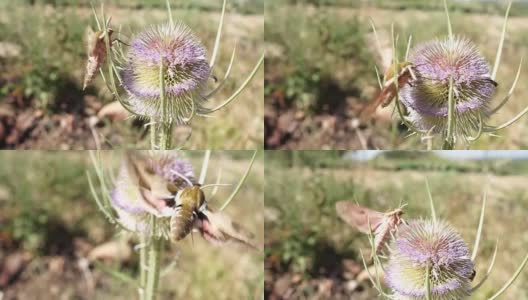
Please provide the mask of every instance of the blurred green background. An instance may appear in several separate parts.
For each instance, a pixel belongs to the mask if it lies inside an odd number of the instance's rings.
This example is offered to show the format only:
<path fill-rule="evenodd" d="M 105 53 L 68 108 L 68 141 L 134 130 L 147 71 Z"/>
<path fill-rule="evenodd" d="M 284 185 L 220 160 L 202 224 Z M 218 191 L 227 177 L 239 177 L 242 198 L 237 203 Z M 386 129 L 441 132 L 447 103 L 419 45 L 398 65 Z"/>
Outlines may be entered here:
<path fill-rule="evenodd" d="M 86 173 L 90 172 L 94 178 L 93 167 L 87 152 L 76 151 L 58 152 L 28 151 L 22 152 L 1 151 L 0 156 L 0 290 L 5 299 L 137 299 L 137 291 L 135 287 L 123 283 L 97 267 L 87 268 L 83 265 L 87 256 L 103 257 L 104 267 L 120 271 L 134 278 L 138 275 L 138 252 L 133 250 L 137 240 L 123 233 L 109 223 L 98 209 L 89 188 Z M 195 234 L 177 244 L 167 243 L 161 263 L 164 274 L 161 278 L 159 299 L 261 299 L 263 292 L 263 255 L 259 253 L 228 246 L 216 248 Z M 264 204 L 263 189 L 263 154 L 259 153 L 245 184 L 225 211 L 231 218 L 255 234 L 257 242 L 262 245 L 264 235 L 263 208 Z M 213 198 L 207 197 L 213 210 L 219 208 L 244 173 L 251 159 L 253 151 L 212 151 L 206 183 L 215 183 L 221 168 L 221 182 L 233 185 L 229 187 L 221 187 Z M 113 172 L 118 170 L 121 157 L 121 152 L 105 151 L 101 154 L 105 168 Z M 204 151 L 184 153 L 192 162 L 197 176 L 200 171 Z M 212 190 L 206 189 L 206 198 Z M 174 262 L 174 268 L 165 269 Z"/>
<path fill-rule="evenodd" d="M 98 136 L 103 148 L 149 148 L 148 136 L 142 122 L 131 120 L 113 120 L 103 117 L 94 127 L 95 117 L 104 104 L 110 103 L 113 99 L 100 77 L 85 91 L 81 91 L 87 58 L 85 33 L 89 27 L 95 28 L 95 23 L 88 0 L 18 0 L 14 1 L 0 1 L 0 93 L 0 148 L 45 149 L 96 149 L 94 135 Z M 185 146 L 191 149 L 253 149 L 262 144 L 263 128 L 262 119 L 263 67 L 239 97 L 225 109 L 214 114 L 213 118 L 197 118 L 193 120 L 193 136 Z M 238 43 L 237 54 L 230 78 L 223 90 L 208 105 L 219 104 L 234 92 L 251 71 L 262 54 L 264 25 L 263 0 L 229 0 L 224 26 L 224 31 L 217 62 L 213 74 L 218 78 L 222 78 L 227 68 L 234 45 Z M 113 29 L 121 27 L 125 42 L 147 26 L 166 22 L 168 18 L 164 0 L 104 1 L 107 16 L 111 16 Z M 220 16 L 222 1 L 199 0 L 195 1 L 171 1 L 174 6 L 173 16 L 189 25 L 211 54 Z M 183 128 L 175 132 L 175 139 L 180 142 L 188 134 L 188 129 Z M 93 1 L 99 11 L 98 1 Z"/>
<path fill-rule="evenodd" d="M 335 211 L 335 202 L 345 200 L 356 201 L 361 205 L 380 211 L 389 211 L 397 207 L 402 202 L 407 204 L 404 217 L 408 219 L 430 217 L 430 209 L 425 180 L 428 180 L 438 216 L 453 225 L 472 250 L 477 228 L 484 191 L 488 189 L 487 205 L 483 233 L 476 262 L 477 276 L 474 283 L 479 282 L 487 270 L 494 249 L 495 241 L 499 240 L 498 253 L 494 269 L 486 284 L 470 299 L 487 299 L 500 289 L 518 267 L 528 251 L 528 221 L 525 216 L 528 209 L 528 192 L 525 187 L 528 174 L 528 153 L 515 151 L 486 152 L 482 151 L 431 152 L 333 151 L 266 151 L 265 237 L 266 255 L 265 294 L 270 299 L 376 299 L 377 295 L 364 271 L 359 250 L 368 257 L 370 250 L 367 236 L 350 227 L 338 218 Z M 500 299 L 528 299 L 528 271 L 524 270 L 514 284 Z"/>
<path fill-rule="evenodd" d="M 447 36 L 447 24 L 442 0 L 352 0 L 268 0 L 265 9 L 265 38 L 267 55 L 265 77 L 265 144 L 267 149 L 425 149 L 425 144 L 417 137 L 407 138 L 407 128 L 399 125 L 393 112 L 394 104 L 374 115 L 374 121 L 358 128 L 352 121 L 364 105 L 369 102 L 378 90 L 375 65 L 384 72 L 380 57 L 390 60 L 392 56 L 390 33 L 391 23 L 395 25 L 395 34 L 399 36 L 397 46 L 399 53 L 404 53 L 409 35 L 413 36 L 412 45 Z M 447 0 L 454 33 L 471 39 L 490 64 L 493 64 L 500 38 L 507 1 L 465 1 Z M 528 1 L 515 1 L 511 11 L 502 59 L 497 78 L 499 87 L 490 107 L 495 107 L 510 89 L 521 59 L 528 51 Z M 528 118 L 525 117 L 508 128 L 498 132 L 499 137 L 484 136 L 471 146 L 472 149 L 524 149 L 528 144 Z M 490 118 L 489 123 L 493 125 L 501 124 L 512 118 L 528 105 L 526 84 L 518 84 L 511 101 L 497 114 Z M 371 19 L 376 26 L 381 42 L 381 52 L 377 49 L 370 24 Z M 526 77 L 526 70 L 522 70 L 520 82 Z"/>

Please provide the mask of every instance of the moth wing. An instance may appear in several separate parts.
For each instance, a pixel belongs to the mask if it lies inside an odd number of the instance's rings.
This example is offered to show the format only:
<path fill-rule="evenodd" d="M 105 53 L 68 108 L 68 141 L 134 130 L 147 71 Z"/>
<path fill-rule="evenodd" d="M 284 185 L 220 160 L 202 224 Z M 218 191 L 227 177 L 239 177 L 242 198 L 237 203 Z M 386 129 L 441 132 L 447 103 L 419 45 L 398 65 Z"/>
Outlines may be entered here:
<path fill-rule="evenodd" d="M 378 253 L 384 248 L 385 244 L 389 241 L 390 237 L 390 233 L 392 229 L 391 226 L 390 222 L 388 218 L 384 218 L 380 225 L 376 230 L 374 234 L 374 238 L 375 252 Z"/>
<path fill-rule="evenodd" d="M 349 201 L 341 201 L 336 203 L 336 210 L 339 217 L 349 225 L 356 228 L 360 231 L 364 233 L 369 233 L 369 222 L 370 224 L 370 228 L 374 233 L 383 221 L 385 217 L 383 213 L 361 206 Z"/>
<path fill-rule="evenodd" d="M 255 240 L 254 235 L 238 224 L 232 221 L 226 214 L 219 212 L 214 212 L 207 210 L 204 213 L 206 217 L 202 222 L 200 230 L 204 238 L 213 244 L 222 245 L 232 242 L 238 245 L 258 250 L 259 248 Z"/>
<path fill-rule="evenodd" d="M 385 86 L 384 86 L 382 90 L 378 91 L 378 92 L 369 103 L 366 104 L 361 110 L 359 114 L 361 120 L 365 121 L 369 119 L 376 111 L 379 106 L 386 107 L 394 97 L 396 93 L 396 90 L 394 84 L 390 84 Z"/>
<path fill-rule="evenodd" d="M 399 212 L 385 214 L 381 223 L 374 233 L 375 239 L 374 237 L 375 251 L 376 253 L 380 252 L 386 244 L 390 239 L 392 235 L 397 229 L 398 225 L 406 222 L 400 217 L 401 213 L 400 209 Z"/>
<path fill-rule="evenodd" d="M 149 207 L 149 211 L 154 214 L 158 216 L 171 216 L 173 213 L 173 209 L 169 207 L 165 199 L 167 198 L 161 198 L 155 195 L 149 190 L 143 188 L 139 188 L 141 196 L 143 201 L 144 199 L 144 204 Z"/>
<path fill-rule="evenodd" d="M 129 167 L 130 172 L 133 173 L 136 178 L 137 185 L 141 188 L 148 190 L 155 196 L 161 199 L 171 198 L 173 195 L 169 190 L 169 182 L 161 176 L 157 174 L 148 166 L 147 157 L 137 152 L 133 151 L 129 151 L 125 156 L 126 163 Z"/>

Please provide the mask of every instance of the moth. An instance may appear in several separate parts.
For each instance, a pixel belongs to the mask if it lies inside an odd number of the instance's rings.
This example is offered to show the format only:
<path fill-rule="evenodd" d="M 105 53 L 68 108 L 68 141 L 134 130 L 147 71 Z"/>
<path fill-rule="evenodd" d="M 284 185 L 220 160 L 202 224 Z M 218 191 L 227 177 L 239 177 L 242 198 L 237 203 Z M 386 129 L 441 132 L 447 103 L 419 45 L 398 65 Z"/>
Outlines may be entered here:
<path fill-rule="evenodd" d="M 171 182 L 156 174 L 148 160 L 149 158 L 135 151 L 129 151 L 125 158 L 128 170 L 138 190 L 138 197 L 146 210 L 161 218 L 170 216 L 170 237 L 173 242 L 177 242 L 183 239 L 196 229 L 204 239 L 215 245 L 226 245 L 232 243 L 254 249 L 259 249 L 254 239 L 254 235 L 235 222 L 228 216 L 221 212 L 216 212 L 209 208 L 206 198 L 201 186 L 191 178 L 184 179 Z"/>
<path fill-rule="evenodd" d="M 204 193 L 198 184 L 185 188 L 177 193 L 175 200 L 176 206 L 173 214 L 170 220 L 170 231 L 172 241 L 176 242 L 181 240 L 187 236 L 194 228 L 198 230 L 204 239 L 215 245 L 221 245 L 233 243 L 255 249 L 258 249 L 254 240 L 253 234 L 246 230 L 240 225 L 234 222 L 224 213 L 212 211 L 208 206 Z"/>
<path fill-rule="evenodd" d="M 140 206 L 146 211 L 159 217 L 172 215 L 174 203 L 174 196 L 177 192 L 183 181 L 171 183 L 166 180 L 157 174 L 148 160 L 148 157 L 136 151 L 128 151 L 125 156 L 124 161 L 124 166 L 133 189 L 131 192 L 137 200 L 136 206 Z"/>
<path fill-rule="evenodd" d="M 107 31 L 94 31 L 89 27 L 87 35 L 87 51 L 88 59 L 86 67 L 86 71 L 83 86 L 83 91 L 94 80 L 95 75 L 103 64 L 106 58 L 107 54 L 107 49 L 105 39 L 107 35 L 111 42 L 111 37 L 113 33 L 113 29 L 107 27 Z"/>
<path fill-rule="evenodd" d="M 179 191 L 176 197 L 175 203 L 178 203 L 170 220 L 170 230 L 172 241 L 179 241 L 188 235 L 193 228 L 195 219 L 200 218 L 200 216 L 207 208 L 204 194 L 200 187 L 195 185 L 195 186 L 184 188 L 183 190 Z"/>
<path fill-rule="evenodd" d="M 397 81 L 398 89 L 399 91 L 406 84 L 410 84 L 412 80 L 416 80 L 415 69 L 415 65 L 410 62 L 403 62 L 396 64 L 393 62 L 387 69 L 384 74 L 382 89 L 378 92 L 368 104 L 362 108 L 359 115 L 362 121 L 368 120 L 380 105 L 384 107 L 388 106 L 395 97 L 397 92 L 395 81 Z M 397 76 L 394 75 L 397 70 L 398 72 Z"/>
<path fill-rule="evenodd" d="M 368 234 L 373 234 L 374 238 L 374 253 L 378 253 L 384 249 L 392 234 L 396 232 L 398 226 L 406 221 L 402 220 L 403 211 L 401 207 L 390 212 L 384 213 L 364 207 L 349 201 L 341 201 L 336 203 L 336 210 L 339 217 L 349 225 L 357 229 L 361 232 Z"/>

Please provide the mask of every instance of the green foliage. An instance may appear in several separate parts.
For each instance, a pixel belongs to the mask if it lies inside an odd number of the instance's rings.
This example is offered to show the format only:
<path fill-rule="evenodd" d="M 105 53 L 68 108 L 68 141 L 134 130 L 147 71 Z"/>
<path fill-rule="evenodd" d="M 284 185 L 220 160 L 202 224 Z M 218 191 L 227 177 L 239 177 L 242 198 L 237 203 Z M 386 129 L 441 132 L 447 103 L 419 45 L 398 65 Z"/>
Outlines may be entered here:
<path fill-rule="evenodd" d="M 357 18 L 345 19 L 335 18 L 325 11 L 320 11 L 311 15 L 296 7 L 289 7 L 287 11 L 283 9 L 276 2 L 266 6 L 266 17 L 265 40 L 281 50 L 281 54 L 276 56 L 270 56 L 268 60 L 269 72 L 271 78 L 266 91 L 268 95 L 277 91 L 282 91 L 289 104 L 297 107 L 308 113 L 317 113 L 329 102 L 327 98 L 336 93 L 347 93 L 355 91 L 355 81 L 373 72 L 366 72 L 370 54 L 364 46 L 366 29 Z M 280 70 L 275 76 L 274 69 Z M 374 80 L 373 75 L 368 77 Z"/>
<path fill-rule="evenodd" d="M 310 111 L 314 108 L 319 88 L 321 77 L 320 70 L 316 69 L 310 70 L 305 64 L 300 64 L 291 75 L 286 78 L 284 83 L 285 95 L 290 101 L 295 100 L 298 107 L 306 111 Z"/>
<path fill-rule="evenodd" d="M 26 10 L 18 6 L 12 5 L 7 8 L 12 12 L 7 17 L 6 24 L 0 24 L 0 34 L 12 43 L 19 46 L 21 50 L 18 57 L 7 62 L 9 71 L 2 76 L 14 78 L 21 77 L 13 86 L 23 91 L 23 95 L 27 98 L 36 98 L 38 108 L 53 109 L 54 102 L 59 94 L 71 88 L 73 79 L 70 75 L 78 72 L 79 68 L 84 67 L 83 62 L 85 58 L 85 47 L 83 41 L 84 31 L 89 22 L 83 18 L 79 23 L 79 17 L 65 12 L 58 12 L 51 15 L 44 15 L 38 10 Z"/>
<path fill-rule="evenodd" d="M 87 185 L 84 175 L 84 164 L 70 160 L 68 164 L 64 163 L 65 154 L 35 155 L 24 155 L 24 159 L 14 153 L 2 153 L 0 159 L 4 162 L 0 171 L 0 179 L 3 188 L 12 200 L 1 208 L 10 216 L 7 220 L 5 228 L 24 249 L 38 253 L 45 251 L 61 251 L 51 246 L 50 240 L 56 240 L 60 234 L 65 240 L 68 232 L 82 232 L 85 219 L 80 219 L 74 224 L 66 225 L 61 216 L 66 212 L 72 213 L 82 207 L 79 203 L 64 200 L 81 199 L 86 197 Z M 85 210 L 85 216 L 89 216 L 90 212 Z M 10 160 L 17 163 L 5 163 Z"/>
<path fill-rule="evenodd" d="M 271 244 L 267 249 L 267 256 L 279 255 L 281 262 L 296 272 L 312 274 L 317 272 L 315 259 L 324 255 L 325 250 L 339 252 L 342 250 L 335 249 L 331 239 L 331 232 L 335 231 L 336 226 L 340 221 L 335 219 L 335 203 L 361 192 L 355 184 L 349 181 L 345 183 L 332 176 L 325 176 L 316 172 L 308 177 L 300 175 L 299 172 L 285 172 L 286 166 L 283 162 L 288 160 L 283 150 L 266 154 L 266 207 L 274 211 L 275 217 L 273 221 L 266 220 L 266 234 L 272 237 Z M 316 160 L 315 152 L 305 156 Z"/>
<path fill-rule="evenodd" d="M 341 167 L 346 166 L 346 162 L 342 161 L 342 156 L 347 151 L 335 150 L 322 151 L 312 150 L 305 150 L 301 151 L 279 151 L 266 153 L 266 157 L 270 157 L 269 164 L 279 164 L 283 166 L 318 168 Z"/>
<path fill-rule="evenodd" d="M 21 243 L 23 248 L 32 252 L 34 252 L 43 247 L 46 237 L 46 227 L 48 226 L 48 222 L 50 218 L 48 211 L 44 210 L 26 207 L 21 207 L 21 211 L 18 216 L 6 225 L 7 231 L 11 232 L 13 239 Z"/>

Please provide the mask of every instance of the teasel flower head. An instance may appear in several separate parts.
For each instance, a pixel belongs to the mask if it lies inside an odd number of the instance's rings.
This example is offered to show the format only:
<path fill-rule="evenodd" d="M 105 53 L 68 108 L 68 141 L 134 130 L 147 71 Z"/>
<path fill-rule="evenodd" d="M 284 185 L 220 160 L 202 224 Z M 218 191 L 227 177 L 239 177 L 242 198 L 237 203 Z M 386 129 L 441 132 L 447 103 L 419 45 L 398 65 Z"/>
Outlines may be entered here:
<path fill-rule="evenodd" d="M 162 96 L 166 98 L 165 105 L 167 116 L 177 125 L 185 123 L 185 119 L 197 112 L 203 111 L 203 105 L 206 99 L 203 95 L 211 71 L 206 56 L 206 50 L 200 41 L 184 23 L 167 23 L 148 28 L 137 35 L 131 42 L 121 76 L 124 88 L 129 94 L 128 102 L 130 109 L 139 115 L 148 116 L 160 121 L 162 117 Z M 161 84 L 164 84 L 165 95 L 160 95 L 162 90 Z M 160 67 L 163 74 L 163 83 L 160 79 Z"/>
<path fill-rule="evenodd" d="M 117 213 L 118 217 L 117 221 L 130 231 L 134 232 L 168 236 L 169 226 L 167 217 L 159 220 L 162 220 L 156 228 L 157 232 L 151 232 L 150 223 L 150 215 L 160 216 L 166 210 L 168 215 L 173 211 L 169 206 L 152 208 L 145 202 L 145 198 L 139 188 L 138 180 L 130 168 L 134 167 L 129 164 L 123 163 L 120 169 L 115 186 L 111 193 L 111 204 Z M 146 158 L 147 169 L 152 171 L 155 175 L 159 176 L 169 184 L 173 184 L 175 189 L 182 189 L 189 186 L 188 181 L 182 179 L 182 176 L 195 183 L 193 166 L 186 159 L 172 152 L 166 152 L 158 153 L 154 152 Z"/>
<path fill-rule="evenodd" d="M 490 102 L 495 92 L 497 84 L 491 77 L 489 65 L 485 59 L 478 51 L 475 45 L 467 39 L 460 37 L 448 38 L 441 40 L 435 40 L 418 45 L 411 54 L 409 61 L 414 64 L 417 78 L 410 84 L 404 86 L 401 91 L 401 100 L 409 109 L 409 119 L 415 127 L 421 130 L 436 133 L 445 133 L 448 125 L 448 112 L 450 83 L 452 80 L 452 95 L 454 103 L 454 129 L 453 133 L 456 137 L 464 139 L 473 135 L 478 129 L 481 124 L 489 115 Z"/>
<path fill-rule="evenodd" d="M 264 61 L 264 54 L 262 54 L 254 67 L 240 86 L 230 95 L 219 103 L 213 103 L 213 107 L 206 107 L 209 99 L 216 98 L 229 79 L 235 62 L 236 44 L 232 51 L 231 58 L 223 76 L 219 78 L 212 75 L 219 52 L 227 0 L 223 0 L 222 11 L 211 56 L 207 58 L 207 52 L 203 44 L 187 25 L 173 19 L 169 1 L 167 1 L 168 22 L 146 28 L 130 39 L 122 34 L 120 30 L 104 37 L 105 61 L 106 66 L 100 66 L 101 77 L 116 100 L 134 117 L 150 121 L 146 124 L 151 128 L 151 149 L 165 150 L 184 146 L 173 147 L 171 143 L 175 126 L 190 126 L 191 131 L 182 143 L 186 143 L 192 134 L 191 120 L 196 116 L 204 117 L 222 109 L 235 100 L 251 82 Z M 101 17 L 93 10 L 98 30 L 105 33 L 109 30 L 110 18 L 105 17 L 103 4 L 101 10 Z M 208 86 L 208 78 L 214 78 L 215 86 Z M 122 95 L 118 83 L 126 90 L 126 96 Z"/>
<path fill-rule="evenodd" d="M 397 236 L 391 245 L 391 252 L 386 271 L 386 282 L 393 292 L 396 299 L 426 299 L 426 279 L 429 278 L 432 299 L 463 299 L 469 297 L 471 290 L 471 277 L 474 270 L 468 247 L 457 232 L 447 223 L 443 221 L 421 220 L 415 220 L 406 225 L 400 227 Z"/>

